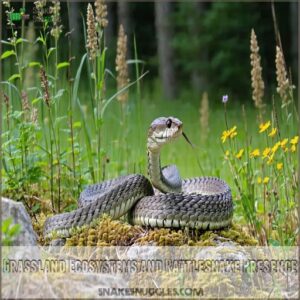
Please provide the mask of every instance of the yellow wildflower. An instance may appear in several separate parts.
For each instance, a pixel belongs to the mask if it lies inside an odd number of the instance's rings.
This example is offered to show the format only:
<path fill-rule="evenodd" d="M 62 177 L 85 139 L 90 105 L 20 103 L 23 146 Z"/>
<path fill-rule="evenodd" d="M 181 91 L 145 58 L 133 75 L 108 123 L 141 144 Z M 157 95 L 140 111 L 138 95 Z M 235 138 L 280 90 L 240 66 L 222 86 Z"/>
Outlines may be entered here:
<path fill-rule="evenodd" d="M 262 178 L 260 177 L 257 178 L 257 182 L 258 184 L 262 183 Z"/>
<path fill-rule="evenodd" d="M 296 136 L 290 140 L 290 142 L 293 146 L 294 145 L 298 144 L 299 138 L 299 136 Z"/>
<path fill-rule="evenodd" d="M 235 131 L 230 133 L 230 138 L 234 138 L 237 134 L 237 132 Z"/>
<path fill-rule="evenodd" d="M 291 152 L 296 152 L 296 145 L 293 144 L 290 149 Z"/>
<path fill-rule="evenodd" d="M 271 123 L 269 120 L 268 122 L 260 124 L 259 127 L 260 131 L 259 129 L 259 133 L 261 133 L 265 131 L 270 127 Z"/>
<path fill-rule="evenodd" d="M 267 135 L 270 137 L 274 137 L 275 136 L 277 132 L 277 128 L 272 128 L 271 132 Z"/>
<path fill-rule="evenodd" d="M 230 153 L 228 149 L 225 153 L 225 159 L 228 159 Z"/>
<path fill-rule="evenodd" d="M 259 156 L 260 154 L 260 150 L 258 149 L 253 150 L 250 154 L 250 158 L 254 158 Z"/>
<path fill-rule="evenodd" d="M 268 147 L 264 149 L 263 154 L 263 158 L 266 158 L 269 154 L 271 150 L 272 149 Z"/>
<path fill-rule="evenodd" d="M 283 163 L 277 163 L 276 167 L 279 171 L 280 170 L 283 168 Z"/>
<path fill-rule="evenodd" d="M 263 180 L 263 183 L 266 184 L 269 182 L 269 177 L 265 177 Z"/>
<path fill-rule="evenodd" d="M 238 153 L 236 154 L 236 158 L 239 159 L 241 158 L 244 152 L 244 149 L 240 149 Z"/>
<path fill-rule="evenodd" d="M 274 159 L 275 152 L 273 152 L 269 157 L 267 163 L 268 165 L 272 163 L 273 161 L 273 157 Z"/>
<path fill-rule="evenodd" d="M 283 149 L 286 145 L 288 141 L 288 140 L 286 137 L 285 139 L 281 141 L 281 146 Z"/>
<path fill-rule="evenodd" d="M 238 128 L 235 126 L 233 127 L 229 130 L 229 134 L 230 138 L 232 138 L 236 136 L 237 134 L 236 129 Z"/>
<path fill-rule="evenodd" d="M 231 128 L 231 129 L 223 131 L 221 138 L 222 139 L 222 143 L 224 143 L 227 139 L 228 138 L 234 138 L 237 134 L 236 129 L 238 128 L 235 126 Z"/>
<path fill-rule="evenodd" d="M 281 144 L 281 142 L 277 142 L 272 148 L 272 153 L 275 153 L 278 149 Z"/>
<path fill-rule="evenodd" d="M 226 130 L 224 131 L 223 132 L 221 138 L 223 144 L 225 141 L 226 141 L 229 136 L 228 131 Z"/>

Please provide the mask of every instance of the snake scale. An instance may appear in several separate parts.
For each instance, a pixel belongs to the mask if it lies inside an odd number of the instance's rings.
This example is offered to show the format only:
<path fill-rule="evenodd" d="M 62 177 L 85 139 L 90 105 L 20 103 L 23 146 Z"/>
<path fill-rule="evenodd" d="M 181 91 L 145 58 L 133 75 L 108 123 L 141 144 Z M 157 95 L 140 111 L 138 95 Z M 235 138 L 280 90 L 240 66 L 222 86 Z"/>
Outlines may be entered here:
<path fill-rule="evenodd" d="M 54 231 L 65 237 L 69 237 L 71 228 L 87 225 L 105 213 L 116 219 L 129 212 L 130 222 L 134 224 L 155 227 L 182 228 L 187 227 L 197 229 L 216 229 L 230 225 L 233 213 L 233 205 L 230 187 L 222 180 L 214 177 L 199 177 L 187 179 L 181 179 L 176 165 L 167 166 L 162 168 L 160 162 L 160 151 L 164 145 L 173 141 L 182 135 L 186 137 L 182 130 L 182 123 L 179 119 L 172 117 L 161 117 L 156 119 L 151 123 L 148 133 L 147 143 L 148 159 L 148 171 L 151 182 L 144 176 L 139 174 L 124 176 L 87 187 L 81 194 L 78 203 L 78 209 L 73 211 L 52 216 L 47 219 L 44 226 L 44 235 L 48 236 Z"/>

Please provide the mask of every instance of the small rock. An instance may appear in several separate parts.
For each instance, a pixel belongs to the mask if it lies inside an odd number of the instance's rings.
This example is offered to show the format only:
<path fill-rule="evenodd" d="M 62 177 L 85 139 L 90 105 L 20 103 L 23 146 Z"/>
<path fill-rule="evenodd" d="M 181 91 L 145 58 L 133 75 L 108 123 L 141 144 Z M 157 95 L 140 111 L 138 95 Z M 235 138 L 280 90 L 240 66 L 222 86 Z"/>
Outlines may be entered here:
<path fill-rule="evenodd" d="M 2 209 L 2 221 L 11 217 L 13 221 L 13 224 L 21 224 L 21 229 L 20 233 L 16 236 L 12 242 L 12 246 L 37 246 L 37 235 L 33 229 L 32 223 L 29 215 L 24 207 L 23 203 L 14 201 L 10 199 L 5 198 L 1 197 Z"/>

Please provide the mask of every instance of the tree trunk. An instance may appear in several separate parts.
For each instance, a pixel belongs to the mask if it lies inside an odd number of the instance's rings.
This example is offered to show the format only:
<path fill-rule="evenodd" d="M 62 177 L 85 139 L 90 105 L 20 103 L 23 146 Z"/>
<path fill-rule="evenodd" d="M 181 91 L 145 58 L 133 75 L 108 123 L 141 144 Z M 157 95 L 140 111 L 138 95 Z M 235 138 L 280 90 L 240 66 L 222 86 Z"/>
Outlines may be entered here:
<path fill-rule="evenodd" d="M 113 7 L 113 3 L 111 2 L 107 2 L 107 6 L 108 18 L 108 24 L 104 31 L 105 40 L 105 44 L 109 49 L 113 47 L 115 32 L 114 34 L 115 23 Z"/>
<path fill-rule="evenodd" d="M 69 30 L 71 33 L 72 53 L 72 55 L 75 55 L 77 59 L 78 57 L 81 49 L 79 49 L 78 45 L 80 45 L 80 37 L 79 32 L 81 31 L 80 24 L 81 24 L 80 11 L 79 2 L 75 2 L 69 1 L 69 13 L 68 17 L 69 21 Z"/>
<path fill-rule="evenodd" d="M 171 45 L 172 37 L 172 30 L 170 22 L 171 3 L 167 1 L 161 2 L 155 1 L 155 19 L 156 31 L 158 47 L 159 69 L 160 77 L 162 81 L 163 89 L 165 97 L 169 99 L 174 99 L 176 95 L 176 85 L 175 72 L 173 62 L 173 49 Z"/>
<path fill-rule="evenodd" d="M 193 68 L 192 74 L 191 75 L 191 79 L 193 90 L 197 93 L 199 93 L 204 90 L 207 85 L 207 81 L 205 77 L 198 68 Z M 205 3 L 201 2 L 194 2 L 192 3 L 195 13 L 194 17 L 199 20 L 203 15 L 203 13 L 205 9 Z M 199 22 L 194 22 L 194 25 L 190 32 L 191 36 L 197 39 L 197 37 L 201 35 L 201 28 L 199 28 L 198 23 Z M 203 49 L 198 49 L 197 53 L 197 57 L 193 57 L 193 59 L 202 61 L 206 61 L 207 57 L 207 51 L 202 48 Z"/>
<path fill-rule="evenodd" d="M 298 78 L 294 77 L 297 76 L 298 64 L 298 7 L 299 3 L 295 2 L 291 2 L 290 5 L 290 18 L 291 38 L 291 58 L 293 77 L 293 81 L 296 85 Z"/>

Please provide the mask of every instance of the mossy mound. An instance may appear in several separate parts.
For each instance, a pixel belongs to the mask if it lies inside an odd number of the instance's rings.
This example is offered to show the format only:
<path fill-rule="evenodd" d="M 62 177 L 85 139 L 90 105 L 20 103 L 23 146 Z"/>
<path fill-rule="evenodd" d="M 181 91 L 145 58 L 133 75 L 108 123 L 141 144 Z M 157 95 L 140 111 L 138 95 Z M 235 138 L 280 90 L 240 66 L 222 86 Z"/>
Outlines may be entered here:
<path fill-rule="evenodd" d="M 32 218 L 32 221 L 33 227 L 38 236 L 38 243 L 42 245 L 46 244 L 45 243 L 45 240 L 43 234 L 43 230 L 44 224 L 46 220 L 50 215 L 46 216 L 44 213 L 40 213 L 40 214 L 35 215 L 35 218 Z"/>
<path fill-rule="evenodd" d="M 146 229 L 136 225 L 132 226 L 127 223 L 117 220 L 112 220 L 112 218 L 108 216 L 102 216 L 99 220 L 88 227 L 83 227 L 72 234 L 72 237 L 66 239 L 66 246 L 119 246 L 142 245 L 169 246 L 181 246 L 185 245 L 194 246 L 216 246 L 224 242 L 233 242 L 240 245 L 246 246 L 253 246 L 258 244 L 258 241 L 246 234 L 241 227 L 235 224 L 226 229 L 210 231 L 198 231 L 169 229 L 165 228 L 150 229 Z"/>
<path fill-rule="evenodd" d="M 96 222 L 89 227 L 85 227 L 81 229 L 71 237 L 66 240 L 66 246 L 71 246 L 128 246 L 133 244 L 135 240 L 136 240 L 145 234 L 145 231 L 142 227 L 129 225 L 120 221 L 115 221 L 111 219 L 111 217 L 105 215 L 97 222 Z"/>
<path fill-rule="evenodd" d="M 180 246 L 188 244 L 191 242 L 188 235 L 185 235 L 182 230 L 173 230 L 165 228 L 158 228 L 160 229 L 156 229 L 150 230 L 142 237 L 137 240 L 136 240 L 135 244 L 142 245 L 146 245 L 167 246 Z"/>

